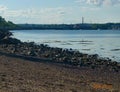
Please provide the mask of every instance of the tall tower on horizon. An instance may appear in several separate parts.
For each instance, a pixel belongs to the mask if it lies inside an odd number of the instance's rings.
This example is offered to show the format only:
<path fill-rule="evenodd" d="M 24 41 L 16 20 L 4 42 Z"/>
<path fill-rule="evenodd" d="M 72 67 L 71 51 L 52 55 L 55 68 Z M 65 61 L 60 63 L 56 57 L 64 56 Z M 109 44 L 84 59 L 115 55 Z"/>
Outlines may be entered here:
<path fill-rule="evenodd" d="M 82 24 L 84 24 L 84 17 L 82 17 Z"/>

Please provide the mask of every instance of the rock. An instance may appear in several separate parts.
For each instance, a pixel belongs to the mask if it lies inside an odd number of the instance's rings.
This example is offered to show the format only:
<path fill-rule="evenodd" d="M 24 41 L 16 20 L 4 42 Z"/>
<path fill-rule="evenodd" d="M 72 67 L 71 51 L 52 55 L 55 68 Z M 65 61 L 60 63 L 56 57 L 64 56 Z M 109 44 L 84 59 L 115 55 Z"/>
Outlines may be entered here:
<path fill-rule="evenodd" d="M 0 40 L 7 39 L 12 35 L 12 33 L 8 31 L 2 31 L 4 30 L 0 31 Z"/>

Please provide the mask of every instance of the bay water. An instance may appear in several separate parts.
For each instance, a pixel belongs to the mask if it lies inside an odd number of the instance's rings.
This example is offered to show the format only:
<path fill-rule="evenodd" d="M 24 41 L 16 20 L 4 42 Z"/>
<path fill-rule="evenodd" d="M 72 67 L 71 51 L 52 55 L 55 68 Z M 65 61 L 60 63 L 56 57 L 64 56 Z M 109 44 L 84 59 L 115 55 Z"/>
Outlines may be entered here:
<path fill-rule="evenodd" d="M 50 46 L 51 47 L 59 47 L 61 48 L 78 50 L 83 53 L 93 54 L 97 54 L 101 57 L 107 58 L 108 57 L 113 60 L 119 62 L 120 62 L 120 30 L 13 30 L 10 32 L 13 32 L 13 37 L 25 42 L 29 42 L 33 41 L 38 44 L 46 44 Z"/>

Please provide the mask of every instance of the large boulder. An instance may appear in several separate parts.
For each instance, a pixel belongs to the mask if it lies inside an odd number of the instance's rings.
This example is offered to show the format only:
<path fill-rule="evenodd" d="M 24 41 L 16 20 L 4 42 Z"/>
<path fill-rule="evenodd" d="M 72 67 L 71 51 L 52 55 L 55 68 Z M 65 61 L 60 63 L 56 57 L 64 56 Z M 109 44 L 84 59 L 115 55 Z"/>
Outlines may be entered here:
<path fill-rule="evenodd" d="M 21 43 L 21 41 L 17 39 L 13 38 L 11 38 L 12 33 L 8 31 L 6 31 L 0 30 L 0 43 L 3 44 L 16 44 Z"/>
<path fill-rule="evenodd" d="M 12 33 L 8 31 L 4 31 L 0 30 L 0 40 L 8 39 L 12 34 Z"/>

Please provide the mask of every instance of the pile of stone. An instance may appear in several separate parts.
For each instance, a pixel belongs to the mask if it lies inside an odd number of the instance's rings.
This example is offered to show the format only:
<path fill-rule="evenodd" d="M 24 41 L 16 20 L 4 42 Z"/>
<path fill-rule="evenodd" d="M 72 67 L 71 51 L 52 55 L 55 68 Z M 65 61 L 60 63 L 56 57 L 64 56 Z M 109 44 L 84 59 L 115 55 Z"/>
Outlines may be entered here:
<path fill-rule="evenodd" d="M 39 58 L 44 58 L 52 60 L 52 62 L 55 62 L 67 65 L 75 66 L 80 67 L 91 67 L 92 69 L 99 68 L 103 69 L 104 68 L 109 68 L 111 70 L 119 71 L 120 69 L 120 64 L 117 62 L 110 60 L 112 59 L 106 58 L 108 59 L 102 58 L 101 58 L 96 54 L 92 55 L 81 53 L 78 51 L 77 51 L 70 49 L 55 48 L 47 46 L 47 45 L 42 44 L 38 45 L 33 42 L 28 42 L 30 43 L 25 42 L 21 42 L 20 40 L 13 38 L 11 38 L 12 33 L 8 31 L 0 31 L 0 51 L 1 51 L 14 54 L 26 56 L 26 57 L 29 56 Z"/>
<path fill-rule="evenodd" d="M 0 30 L 0 40 L 8 39 L 12 34 L 12 33 L 8 31 L 4 31 Z"/>
<path fill-rule="evenodd" d="M 96 54 L 92 55 L 81 53 L 78 51 L 77 51 L 70 49 L 55 48 L 47 46 L 47 45 L 42 44 L 38 45 L 33 42 L 28 42 L 30 43 L 25 42 L 21 42 L 11 39 L 14 43 L 5 44 L 7 43 L 5 43 L 0 45 L 0 49 L 1 47 L 3 51 L 14 54 L 26 56 L 26 57 L 29 56 L 39 58 L 44 58 L 52 60 L 52 62 L 60 63 L 62 64 L 74 66 L 79 67 L 91 67 L 92 69 L 99 68 L 103 69 L 108 68 L 111 70 L 119 71 L 120 70 L 120 66 L 118 62 L 112 61 L 112 60 L 108 58 L 104 59 L 106 58 L 101 58 Z"/>
<path fill-rule="evenodd" d="M 11 38 L 12 34 L 11 32 L 4 30 L 6 31 L 0 30 L 0 44 L 16 44 L 22 42 L 20 40 L 13 38 Z"/>

